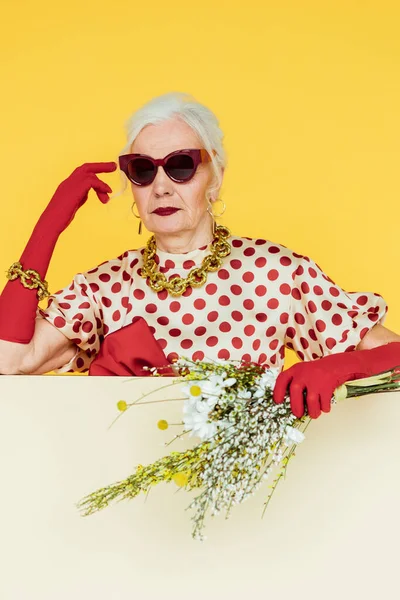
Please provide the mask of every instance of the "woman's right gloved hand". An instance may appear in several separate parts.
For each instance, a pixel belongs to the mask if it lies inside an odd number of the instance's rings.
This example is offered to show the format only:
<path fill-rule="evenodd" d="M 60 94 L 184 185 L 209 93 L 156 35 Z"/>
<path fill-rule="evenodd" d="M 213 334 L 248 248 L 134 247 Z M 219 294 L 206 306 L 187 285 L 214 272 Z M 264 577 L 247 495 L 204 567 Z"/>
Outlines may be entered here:
<path fill-rule="evenodd" d="M 59 235 L 66 229 L 73 219 L 78 209 L 86 202 L 90 189 L 94 189 L 100 201 L 104 203 L 109 202 L 108 193 L 113 192 L 109 186 L 98 178 L 97 173 L 115 171 L 117 167 L 116 162 L 101 162 L 99 163 L 85 163 L 74 170 L 70 176 L 59 185 L 48 205 L 40 217 L 19 260 L 24 270 L 32 269 L 38 272 L 42 280 L 44 280 Z M 24 287 L 18 278 L 7 283 L 0 297 L 0 339 L 23 344 L 28 344 L 34 336 L 36 312 L 38 303 L 37 290 Z"/>
<path fill-rule="evenodd" d="M 103 162 L 101 163 L 86 163 L 76 168 L 69 177 L 60 183 L 48 205 L 39 220 L 38 225 L 44 222 L 50 229 L 50 233 L 55 233 L 59 235 L 69 226 L 79 208 L 84 205 L 88 198 L 89 191 L 93 188 L 101 202 L 105 204 L 109 201 L 108 193 L 113 192 L 109 185 L 99 179 L 96 173 L 116 171 L 117 166 L 115 162 Z"/>

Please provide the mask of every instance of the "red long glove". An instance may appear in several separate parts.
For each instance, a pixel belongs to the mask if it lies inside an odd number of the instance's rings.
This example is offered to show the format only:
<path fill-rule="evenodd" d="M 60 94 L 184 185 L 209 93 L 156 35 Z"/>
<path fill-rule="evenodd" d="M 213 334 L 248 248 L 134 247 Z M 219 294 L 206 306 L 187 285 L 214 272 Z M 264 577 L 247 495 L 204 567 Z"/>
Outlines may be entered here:
<path fill-rule="evenodd" d="M 152 374 L 146 367 L 162 367 L 159 375 L 168 376 L 176 376 L 162 350 L 153 335 L 146 321 L 141 317 L 136 317 L 131 324 L 120 329 L 106 336 L 95 359 L 91 363 L 88 376 L 148 376 Z"/>
<path fill-rule="evenodd" d="M 300 418 L 304 415 L 306 402 L 308 414 L 311 418 L 318 418 L 322 412 L 330 412 L 333 393 L 336 388 L 348 381 L 371 376 L 391 369 L 400 365 L 400 342 L 393 342 L 368 350 L 358 350 L 329 355 L 313 361 L 298 363 L 279 374 L 273 393 L 273 399 L 278 405 L 284 401 L 285 394 L 289 392 L 292 412 L 296 417 Z"/>
<path fill-rule="evenodd" d="M 60 184 L 47 207 L 39 219 L 19 261 L 24 269 L 35 269 L 44 280 L 58 238 L 71 222 L 77 211 L 87 200 L 89 191 L 93 187 L 101 203 L 107 203 L 109 199 L 107 194 L 112 192 L 111 188 L 97 177 L 96 173 L 114 171 L 117 167 L 116 162 L 104 162 L 100 163 L 86 163 L 76 168 L 69 177 Z M 0 297 L 0 339 L 23 344 L 28 344 L 34 336 L 36 312 L 38 303 L 37 290 L 25 288 L 18 278 L 7 283 Z"/>

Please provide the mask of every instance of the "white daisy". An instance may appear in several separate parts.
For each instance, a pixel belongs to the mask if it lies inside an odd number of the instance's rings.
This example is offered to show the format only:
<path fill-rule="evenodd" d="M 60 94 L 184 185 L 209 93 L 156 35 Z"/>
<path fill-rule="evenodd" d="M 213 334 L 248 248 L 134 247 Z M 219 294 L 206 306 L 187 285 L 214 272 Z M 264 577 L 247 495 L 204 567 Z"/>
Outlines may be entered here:
<path fill-rule="evenodd" d="M 286 445 L 290 445 L 292 443 L 296 443 L 296 444 L 300 443 L 305 440 L 305 435 L 300 431 L 297 429 L 290 426 L 287 426 L 285 430 L 285 441 Z"/>

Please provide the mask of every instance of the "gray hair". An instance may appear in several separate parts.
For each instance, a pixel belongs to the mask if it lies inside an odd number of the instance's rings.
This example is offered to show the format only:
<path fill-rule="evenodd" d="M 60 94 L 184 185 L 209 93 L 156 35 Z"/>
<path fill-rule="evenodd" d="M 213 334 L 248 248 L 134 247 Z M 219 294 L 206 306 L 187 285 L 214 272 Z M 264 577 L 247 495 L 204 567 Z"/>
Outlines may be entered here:
<path fill-rule="evenodd" d="M 132 114 L 125 124 L 127 143 L 121 151 L 120 155 L 129 153 L 133 142 L 145 126 L 151 124 L 157 124 L 177 116 L 191 127 L 211 157 L 211 164 L 214 177 L 206 193 L 206 198 L 208 202 L 220 188 L 222 181 L 222 170 L 226 165 L 226 154 L 222 143 L 223 133 L 219 125 L 218 119 L 212 111 L 189 95 L 178 92 L 171 92 L 159 96 L 152 99 Z M 110 195 L 110 199 L 118 196 L 126 191 L 128 184 L 128 179 L 122 171 L 120 172 L 122 189 L 117 193 Z M 116 162 L 118 163 L 118 156 Z"/>

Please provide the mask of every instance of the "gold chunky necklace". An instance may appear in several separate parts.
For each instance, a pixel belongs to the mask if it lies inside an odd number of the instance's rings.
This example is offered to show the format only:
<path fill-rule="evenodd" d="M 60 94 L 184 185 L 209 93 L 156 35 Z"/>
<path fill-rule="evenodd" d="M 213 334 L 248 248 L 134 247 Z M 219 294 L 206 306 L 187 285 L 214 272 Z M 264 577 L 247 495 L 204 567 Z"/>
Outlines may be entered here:
<path fill-rule="evenodd" d="M 216 271 L 222 266 L 222 259 L 231 253 L 231 246 L 226 239 L 230 236 L 230 231 L 227 227 L 221 226 L 217 226 L 214 235 L 214 239 L 211 245 L 211 253 L 204 258 L 200 267 L 196 267 L 191 270 L 186 278 L 174 277 L 168 281 L 164 273 L 159 272 L 155 257 L 157 248 L 156 244 L 155 235 L 151 236 L 146 245 L 143 256 L 143 266 L 141 270 L 141 276 L 148 280 L 149 286 L 156 292 L 166 289 L 171 296 L 181 296 L 188 287 L 201 287 L 207 281 L 207 272 Z"/>

